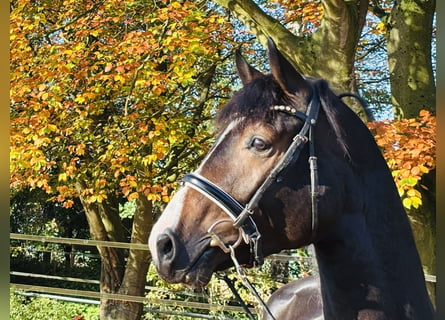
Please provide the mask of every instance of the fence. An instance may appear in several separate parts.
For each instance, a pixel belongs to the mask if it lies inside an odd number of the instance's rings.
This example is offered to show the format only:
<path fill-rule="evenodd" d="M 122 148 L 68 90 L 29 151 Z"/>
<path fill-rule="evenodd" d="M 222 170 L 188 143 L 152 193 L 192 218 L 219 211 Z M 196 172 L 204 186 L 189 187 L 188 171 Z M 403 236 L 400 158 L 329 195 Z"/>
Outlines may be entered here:
<path fill-rule="evenodd" d="M 113 294 L 101 293 L 96 291 L 72 289 L 15 283 L 11 283 L 10 286 L 13 290 L 23 295 L 44 297 L 52 299 L 90 304 L 99 304 L 101 298 L 132 302 L 143 303 L 147 305 L 154 305 L 171 308 L 180 307 L 198 309 L 204 312 L 216 311 L 238 313 L 245 313 L 242 307 L 234 305 L 224 305 L 200 302 L 151 298 L 118 294 Z M 33 241 L 45 243 L 52 243 L 94 247 L 101 246 L 130 249 L 148 250 L 148 246 L 143 244 L 137 244 L 81 239 L 41 236 L 11 233 L 10 240 Z M 16 271 L 12 270 L 9 275 L 17 277 L 38 278 L 96 285 L 99 285 L 99 280 L 77 278 Z M 147 312 L 177 315 L 194 318 L 213 319 L 216 316 L 194 312 L 180 312 L 172 310 L 163 310 L 150 307 L 145 307 Z M 286 262 L 298 260 L 313 260 L 313 257 L 297 257 L 284 254 L 274 254 L 267 259 Z M 165 292 L 166 289 L 150 286 L 145 286 L 146 292 Z M 432 275 L 425 275 L 426 281 L 436 283 L 436 277 Z M 257 314 L 256 308 L 251 308 L 252 313 Z M 218 319 L 230 320 L 231 318 L 218 317 Z M 186 295 L 194 295 L 190 293 L 183 293 Z"/>
<path fill-rule="evenodd" d="M 206 313 L 213 311 L 237 313 L 244 313 L 244 309 L 240 306 L 236 306 L 237 301 L 231 301 L 230 305 L 224 305 L 209 303 L 168 299 L 156 299 L 144 297 L 101 293 L 97 291 L 81 290 L 16 283 L 10 283 L 11 288 L 23 295 L 30 296 L 36 296 L 59 300 L 92 304 L 98 304 L 101 298 L 141 303 L 169 308 L 173 308 L 177 307 L 199 309 Z M 137 244 L 81 239 L 41 236 L 11 233 L 10 239 L 28 242 L 33 241 L 44 243 L 50 243 L 83 246 L 103 246 L 127 249 L 131 249 L 148 250 L 148 246 L 143 244 Z M 95 285 L 99 285 L 99 280 L 77 278 L 18 271 L 12 270 L 9 275 L 16 277 L 38 278 L 42 279 L 57 280 Z M 146 311 L 178 315 L 195 318 L 214 319 L 215 316 L 193 312 L 179 312 L 171 310 L 164 310 L 146 307 Z M 286 261 L 295 260 L 295 258 L 282 254 L 274 255 L 274 259 L 278 261 Z M 145 285 L 146 293 L 164 291 L 166 289 Z M 184 295 L 191 295 L 198 299 L 201 296 L 188 293 L 181 293 Z M 258 314 L 256 308 L 249 308 L 253 314 Z M 218 316 L 218 319 L 232 319 Z M 307 258 L 309 261 L 313 258 Z"/>

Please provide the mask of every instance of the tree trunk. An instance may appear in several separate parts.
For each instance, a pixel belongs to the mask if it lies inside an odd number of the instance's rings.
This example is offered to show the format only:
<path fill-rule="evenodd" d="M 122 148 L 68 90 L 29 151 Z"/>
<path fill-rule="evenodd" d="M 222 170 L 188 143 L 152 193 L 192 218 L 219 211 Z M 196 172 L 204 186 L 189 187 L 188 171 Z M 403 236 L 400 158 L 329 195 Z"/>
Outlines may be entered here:
<path fill-rule="evenodd" d="M 432 23 L 436 5 L 436 0 L 396 0 L 387 24 L 387 44 L 388 58 L 392 96 L 392 101 L 395 112 L 400 118 L 412 118 L 417 117 L 421 109 L 424 109 L 435 112 L 435 84 L 432 65 L 431 52 Z"/>
<path fill-rule="evenodd" d="M 101 258 L 100 292 L 108 294 L 119 294 L 143 297 L 150 260 L 150 254 L 148 250 L 130 249 L 126 265 L 124 258 L 124 249 L 99 246 L 98 248 Z M 101 203 L 90 203 L 81 195 L 80 199 L 85 211 L 90 230 L 91 238 L 95 240 L 124 242 L 124 230 L 119 217 L 118 202 L 111 194 Z M 141 319 L 144 304 L 103 298 L 100 305 L 100 320 L 137 320 Z M 139 194 L 137 205 L 133 220 L 131 239 L 131 243 L 147 244 L 153 222 L 152 215 L 153 208 L 152 204 L 143 194 Z M 79 181 L 77 188 L 80 195 L 87 185 Z"/>
<path fill-rule="evenodd" d="M 91 239 L 105 241 L 124 241 L 124 234 L 118 213 L 118 202 L 109 194 L 109 198 L 100 203 L 95 202 L 93 203 L 88 202 L 86 198 L 82 196 L 79 196 L 86 215 L 89 226 Z M 122 249 L 116 248 L 98 246 L 98 249 L 101 259 L 100 292 L 110 294 L 117 293 L 122 283 L 124 272 L 124 253 Z M 104 320 L 109 319 L 114 319 L 112 315 L 116 305 L 122 303 L 121 301 L 115 301 L 102 297 L 100 305 L 100 319 Z M 86 184 L 83 182 L 79 182 L 75 185 L 80 195 L 86 189 Z"/>
<path fill-rule="evenodd" d="M 100 289 L 100 293 L 112 294 L 117 293 L 121 285 L 124 271 L 124 261 L 123 250 L 116 248 L 100 247 L 99 250 L 101 257 L 101 266 Z M 106 298 L 101 298 L 100 309 L 100 320 L 125 319 L 125 318 L 116 318 L 116 310 L 120 305 L 126 303 L 119 300 L 114 300 Z"/>
<path fill-rule="evenodd" d="M 128 259 L 126 264 L 125 273 L 118 293 L 133 296 L 144 296 L 147 272 L 151 258 L 148 248 L 148 239 L 153 223 L 152 215 L 153 207 L 151 202 L 147 200 L 143 194 L 139 194 L 139 199 L 137 199 L 137 208 L 134 215 L 131 239 L 131 243 L 147 244 L 147 250 L 130 249 Z M 113 318 L 106 319 L 114 319 L 137 320 L 141 318 L 143 310 L 143 303 L 128 302 L 114 305 Z"/>
<path fill-rule="evenodd" d="M 422 205 L 417 209 L 412 209 L 408 211 L 417 247 L 422 263 L 425 274 L 436 275 L 436 212 L 435 201 L 436 197 L 435 176 L 436 170 L 433 170 L 422 177 L 421 184 L 429 187 L 428 189 L 422 190 Z M 431 282 L 427 282 L 427 287 L 431 300 L 435 306 L 435 302 L 436 284 Z"/>

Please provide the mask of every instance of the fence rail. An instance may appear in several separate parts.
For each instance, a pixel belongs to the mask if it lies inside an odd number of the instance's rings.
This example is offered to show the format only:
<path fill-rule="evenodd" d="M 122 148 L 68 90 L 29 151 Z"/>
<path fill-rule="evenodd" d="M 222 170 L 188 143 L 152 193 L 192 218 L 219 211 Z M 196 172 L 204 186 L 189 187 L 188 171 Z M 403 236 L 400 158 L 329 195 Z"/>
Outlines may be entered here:
<path fill-rule="evenodd" d="M 106 241 L 83 239 L 68 238 L 31 235 L 22 234 L 14 233 L 10 233 L 10 239 L 30 241 L 46 242 L 51 243 L 71 244 L 76 245 L 95 246 L 110 247 L 128 249 L 149 250 L 148 245 L 149 244 L 118 242 Z M 288 255 L 278 253 L 266 257 L 266 259 L 285 261 L 310 260 L 314 259 L 311 257 L 304 257 Z M 436 276 L 434 275 L 425 274 L 425 280 L 428 282 L 436 282 Z"/>
<path fill-rule="evenodd" d="M 51 243 L 69 244 L 78 245 L 93 246 L 112 247 L 117 248 L 128 249 L 149 250 L 148 245 L 149 244 L 116 242 L 84 239 L 67 238 L 59 237 L 54 237 L 31 235 L 14 233 L 10 233 L 10 239 L 30 241 L 46 242 Z"/>
<path fill-rule="evenodd" d="M 215 304 L 200 302 L 133 296 L 92 291 L 52 287 L 15 283 L 10 283 L 10 287 L 21 294 L 32 296 L 38 296 L 68 301 L 92 304 L 99 304 L 101 299 L 108 299 L 125 301 L 130 302 L 145 303 L 145 309 L 149 312 L 154 312 L 172 314 L 181 314 L 186 315 L 187 312 L 183 313 L 165 309 L 151 308 L 150 305 L 155 305 L 161 307 L 176 307 L 191 308 L 208 311 L 231 312 L 244 313 L 243 308 L 238 306 Z M 87 246 L 93 246 L 110 247 L 126 249 L 149 250 L 147 244 L 114 242 L 93 240 L 42 236 L 10 233 L 10 239 L 15 240 L 30 241 Z M 88 279 L 31 273 L 27 272 L 11 271 L 10 274 L 17 277 L 23 277 L 44 278 L 54 280 L 67 281 L 100 285 L 99 280 Z M 312 260 L 315 258 L 309 257 L 301 257 L 279 253 L 268 257 L 269 260 L 283 261 Z M 212 317 L 207 315 L 190 312 L 189 317 L 198 318 L 212 319 Z M 168 289 L 145 286 L 147 292 L 154 291 L 164 292 Z M 426 274 L 425 278 L 427 282 L 436 282 L 436 276 Z M 256 308 L 251 308 L 252 314 L 258 314 Z"/>
<path fill-rule="evenodd" d="M 223 305 L 218 305 L 200 302 L 186 301 L 167 299 L 161 299 L 127 295 L 121 294 L 115 294 L 83 290 L 61 288 L 42 286 L 11 283 L 10 287 L 17 290 L 29 291 L 50 294 L 55 294 L 59 295 L 80 297 L 94 299 L 103 299 L 118 300 L 130 302 L 155 304 L 156 305 L 165 305 L 173 307 L 177 307 L 192 308 L 213 311 L 240 312 L 244 312 L 243 308 L 237 306 Z M 250 310 L 255 313 L 255 308 Z"/>
<path fill-rule="evenodd" d="M 128 249 L 149 250 L 148 244 L 134 243 L 118 242 L 106 241 L 83 239 L 56 237 L 45 236 L 31 235 L 15 233 L 10 233 L 10 239 L 18 240 L 31 241 L 54 243 L 77 245 L 90 246 L 95 246 L 110 247 Z M 266 259 L 280 261 L 284 262 L 301 260 L 305 260 L 310 261 L 314 259 L 313 257 L 304 257 L 277 253 L 266 257 Z"/>

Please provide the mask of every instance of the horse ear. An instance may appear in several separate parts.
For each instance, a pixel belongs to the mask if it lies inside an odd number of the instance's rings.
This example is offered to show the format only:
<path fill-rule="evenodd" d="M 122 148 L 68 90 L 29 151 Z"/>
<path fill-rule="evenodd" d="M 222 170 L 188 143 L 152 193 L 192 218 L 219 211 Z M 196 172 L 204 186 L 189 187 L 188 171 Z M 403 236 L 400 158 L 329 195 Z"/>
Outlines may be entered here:
<path fill-rule="evenodd" d="M 288 60 L 278 50 L 274 42 L 271 38 L 268 38 L 268 43 L 269 61 L 272 74 L 274 78 L 280 85 L 283 90 L 288 93 L 294 95 L 304 96 L 305 97 L 309 95 L 311 91 L 310 86 L 304 78 Z"/>
<path fill-rule="evenodd" d="M 236 58 L 235 58 L 238 75 L 239 75 L 242 81 L 243 85 L 245 85 L 254 79 L 264 75 L 259 71 L 250 65 L 248 63 L 241 54 L 239 50 L 237 50 L 235 54 Z"/>

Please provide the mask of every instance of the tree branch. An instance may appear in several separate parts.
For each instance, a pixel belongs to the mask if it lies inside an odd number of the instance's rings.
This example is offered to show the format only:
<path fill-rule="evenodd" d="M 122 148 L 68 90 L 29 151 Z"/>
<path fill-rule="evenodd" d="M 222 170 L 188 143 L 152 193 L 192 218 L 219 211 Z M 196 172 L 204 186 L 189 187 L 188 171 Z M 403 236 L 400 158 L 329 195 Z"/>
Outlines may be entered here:
<path fill-rule="evenodd" d="M 306 37 L 298 37 L 287 29 L 277 20 L 267 15 L 253 0 L 215 0 L 213 1 L 228 9 L 246 26 L 257 36 L 259 42 L 265 47 L 267 47 L 267 38 L 271 36 L 279 49 L 288 59 L 296 64 L 303 73 L 312 74 L 311 66 L 315 57 L 304 53 L 308 51 L 308 46 L 310 43 Z"/>
<path fill-rule="evenodd" d="M 378 2 L 378 0 L 372 0 L 372 4 L 371 2 L 369 6 L 369 11 L 370 11 L 383 21 L 385 21 L 389 15 L 389 13 L 385 12 L 385 11 L 380 5 Z"/>

